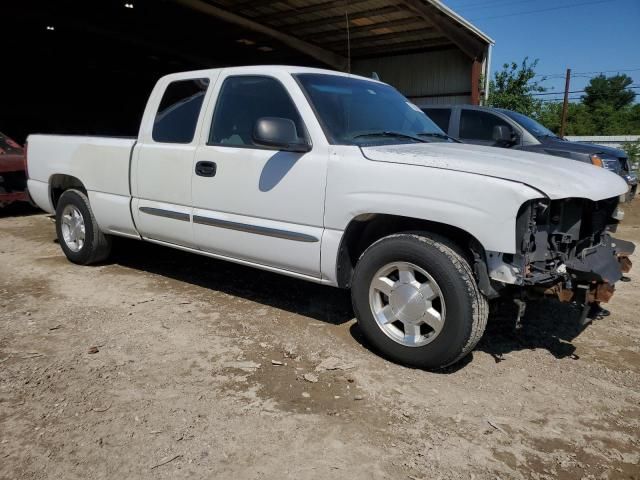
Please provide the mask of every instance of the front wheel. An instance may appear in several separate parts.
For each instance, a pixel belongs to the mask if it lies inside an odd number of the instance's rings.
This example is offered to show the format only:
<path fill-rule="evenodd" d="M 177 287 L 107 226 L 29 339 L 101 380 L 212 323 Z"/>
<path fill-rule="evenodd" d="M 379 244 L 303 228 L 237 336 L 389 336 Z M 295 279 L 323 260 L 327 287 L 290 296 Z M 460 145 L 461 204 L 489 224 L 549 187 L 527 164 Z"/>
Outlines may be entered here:
<path fill-rule="evenodd" d="M 400 363 L 426 369 L 439 369 L 457 362 L 473 349 L 483 334 L 488 316 L 488 304 L 486 299 L 479 291 L 469 264 L 454 245 L 443 239 L 414 234 L 397 234 L 381 239 L 369 247 L 360 258 L 356 267 L 352 287 L 352 302 L 360 326 L 369 342 L 386 356 Z"/>
<path fill-rule="evenodd" d="M 73 189 L 65 191 L 59 199 L 56 210 L 56 232 L 61 247 L 67 258 L 73 263 L 87 265 L 99 262 L 107 258 L 111 249 L 111 238 L 101 231 L 91 210 L 88 198 L 83 192 Z"/>

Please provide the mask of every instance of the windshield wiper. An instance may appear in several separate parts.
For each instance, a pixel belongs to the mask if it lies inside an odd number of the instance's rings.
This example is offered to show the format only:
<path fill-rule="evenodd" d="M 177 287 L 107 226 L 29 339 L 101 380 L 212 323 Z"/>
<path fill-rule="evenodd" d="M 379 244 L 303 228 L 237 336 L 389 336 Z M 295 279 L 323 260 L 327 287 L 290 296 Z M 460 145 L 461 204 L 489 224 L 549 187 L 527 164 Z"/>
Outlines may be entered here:
<path fill-rule="evenodd" d="M 459 140 L 455 138 L 443 133 L 435 132 L 421 132 L 423 133 L 419 133 L 416 135 L 422 136 L 426 136 L 430 137 L 446 139 L 451 140 L 457 143 L 463 143 Z"/>
<path fill-rule="evenodd" d="M 378 132 L 372 132 L 359 134 L 352 137 L 354 139 L 364 137 L 374 136 L 383 137 L 394 137 L 411 139 L 412 140 L 423 143 L 428 143 L 428 141 L 413 135 L 392 131 L 382 131 Z"/>

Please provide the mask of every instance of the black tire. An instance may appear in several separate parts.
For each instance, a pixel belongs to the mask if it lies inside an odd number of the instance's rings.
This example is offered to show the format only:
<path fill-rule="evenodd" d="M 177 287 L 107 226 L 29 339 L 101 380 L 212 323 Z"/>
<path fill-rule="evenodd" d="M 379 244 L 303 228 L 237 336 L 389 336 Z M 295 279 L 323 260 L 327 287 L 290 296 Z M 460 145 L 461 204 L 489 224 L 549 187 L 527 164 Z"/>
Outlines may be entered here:
<path fill-rule="evenodd" d="M 71 262 L 82 265 L 88 265 L 97 263 L 107 259 L 110 253 L 112 244 L 111 237 L 104 234 L 99 228 L 90 206 L 88 198 L 83 192 L 73 189 L 69 189 L 62 194 L 58 202 L 56 210 L 56 232 L 61 247 L 66 256 Z M 77 251 L 73 251 L 65 241 L 62 231 L 62 217 L 64 209 L 69 205 L 73 205 L 78 209 L 84 220 L 85 232 L 84 245 Z"/>
<path fill-rule="evenodd" d="M 484 333 L 489 311 L 487 299 L 479 291 L 469 262 L 459 253 L 459 247 L 440 237 L 429 238 L 426 234 L 403 233 L 386 237 L 372 244 L 361 256 L 356 267 L 352 284 L 352 299 L 354 311 L 364 335 L 371 344 L 386 357 L 398 363 L 430 370 L 436 370 L 452 365 L 466 356 L 476 345 Z M 422 346 L 406 346 L 391 339 L 377 323 L 369 303 L 369 288 L 374 275 L 384 266 L 394 262 L 409 262 L 428 272 L 439 286 L 446 306 L 446 315 L 442 329 L 432 342 Z"/>

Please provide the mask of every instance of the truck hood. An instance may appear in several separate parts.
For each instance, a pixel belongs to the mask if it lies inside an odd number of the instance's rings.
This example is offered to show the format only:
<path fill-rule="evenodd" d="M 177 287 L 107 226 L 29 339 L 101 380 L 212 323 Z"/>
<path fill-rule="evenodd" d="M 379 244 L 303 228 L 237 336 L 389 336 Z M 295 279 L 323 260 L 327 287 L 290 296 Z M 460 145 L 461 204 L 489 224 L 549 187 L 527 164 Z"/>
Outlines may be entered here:
<path fill-rule="evenodd" d="M 627 154 L 622 150 L 610 147 L 590 143 L 586 143 L 566 140 L 561 138 L 546 137 L 538 138 L 538 139 L 544 147 L 548 147 L 556 151 L 565 151 L 579 153 L 584 153 L 585 155 L 596 154 L 605 154 L 617 158 L 626 158 Z"/>
<path fill-rule="evenodd" d="M 625 172 L 629 170 L 628 156 L 624 151 L 614 148 L 595 144 L 572 141 L 559 138 L 547 137 L 539 138 L 541 150 L 555 156 L 561 156 L 589 163 L 591 162 L 590 155 L 596 154 L 616 158 L 619 160 L 621 170 Z"/>
<path fill-rule="evenodd" d="M 572 198 L 584 198 L 596 201 L 621 195 L 627 192 L 628 186 L 618 175 L 596 166 L 554 156 L 527 152 L 456 143 L 437 143 L 391 145 L 361 147 L 364 156 L 369 159 L 375 161 L 439 168 L 499 178 L 528 185 L 542 192 L 551 199 Z"/>

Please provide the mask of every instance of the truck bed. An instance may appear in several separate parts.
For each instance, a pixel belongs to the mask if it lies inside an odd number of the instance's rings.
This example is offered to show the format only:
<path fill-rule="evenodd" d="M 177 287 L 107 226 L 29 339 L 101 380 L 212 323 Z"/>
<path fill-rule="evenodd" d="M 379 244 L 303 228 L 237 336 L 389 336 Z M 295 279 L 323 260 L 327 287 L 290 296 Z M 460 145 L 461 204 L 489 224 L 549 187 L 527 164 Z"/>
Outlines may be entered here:
<path fill-rule="evenodd" d="M 54 213 L 55 209 L 52 199 L 52 190 L 61 177 L 73 177 L 84 186 L 99 226 L 103 232 L 135 238 L 139 236 L 132 219 L 130 210 L 131 196 L 129 180 L 130 159 L 137 139 L 129 138 L 49 135 L 31 135 L 28 139 L 28 188 L 30 196 L 37 205 L 49 213 Z"/>
<path fill-rule="evenodd" d="M 130 156 L 136 140 L 132 138 L 48 135 L 29 135 L 28 142 L 28 162 L 29 190 L 37 204 L 52 213 L 53 209 L 50 199 L 44 197 L 49 197 L 48 186 L 54 175 L 68 175 L 81 179 L 88 192 L 102 193 L 130 198 L 129 173 Z"/>

